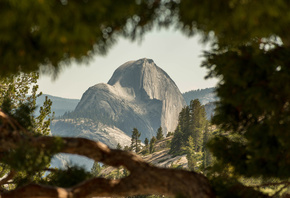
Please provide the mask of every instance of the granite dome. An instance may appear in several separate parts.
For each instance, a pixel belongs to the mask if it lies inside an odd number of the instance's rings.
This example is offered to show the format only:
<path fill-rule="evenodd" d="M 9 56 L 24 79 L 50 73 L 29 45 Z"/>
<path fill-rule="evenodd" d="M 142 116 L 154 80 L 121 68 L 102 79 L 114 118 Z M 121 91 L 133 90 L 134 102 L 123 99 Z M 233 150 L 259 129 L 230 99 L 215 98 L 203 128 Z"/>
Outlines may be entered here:
<path fill-rule="evenodd" d="M 117 68 L 113 75 L 107 84 L 102 83 L 90 87 L 83 95 L 81 100 L 75 110 L 84 112 L 88 111 L 101 112 L 109 117 L 113 120 L 114 125 L 129 135 L 131 135 L 132 128 L 136 127 L 142 134 L 141 138 L 144 139 L 145 137 L 150 138 L 156 133 L 158 127 L 162 126 L 165 135 L 169 131 L 173 131 L 177 125 L 178 115 L 182 107 L 186 105 L 182 95 L 173 80 L 169 77 L 167 73 L 157 66 L 152 59 L 143 58 L 136 61 L 129 61 Z"/>

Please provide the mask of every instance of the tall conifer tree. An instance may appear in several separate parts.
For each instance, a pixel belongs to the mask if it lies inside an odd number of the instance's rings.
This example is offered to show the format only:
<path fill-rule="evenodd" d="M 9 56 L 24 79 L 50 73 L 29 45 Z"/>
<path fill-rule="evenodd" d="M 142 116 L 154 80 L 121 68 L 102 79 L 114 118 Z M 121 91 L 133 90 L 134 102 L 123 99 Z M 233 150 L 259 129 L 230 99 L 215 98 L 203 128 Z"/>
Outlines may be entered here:
<path fill-rule="evenodd" d="M 159 127 L 156 135 L 156 139 L 158 140 L 162 140 L 164 138 L 163 133 L 162 127 Z"/>
<path fill-rule="evenodd" d="M 141 149 L 141 140 L 139 139 L 141 135 L 141 134 L 138 130 L 137 128 L 133 128 L 131 142 L 131 146 L 132 150 L 136 152 L 136 153 L 140 151 Z"/>
<path fill-rule="evenodd" d="M 195 148 L 196 152 L 197 152 L 201 151 L 203 143 L 203 134 L 205 127 L 206 119 L 206 115 L 204 107 L 199 101 L 198 99 L 194 99 L 196 100 L 192 100 L 190 104 L 190 131 L 192 136 L 194 140 Z"/>
<path fill-rule="evenodd" d="M 149 152 L 152 153 L 154 152 L 154 146 L 156 142 L 156 140 L 155 136 L 153 136 L 150 141 L 149 146 Z"/>

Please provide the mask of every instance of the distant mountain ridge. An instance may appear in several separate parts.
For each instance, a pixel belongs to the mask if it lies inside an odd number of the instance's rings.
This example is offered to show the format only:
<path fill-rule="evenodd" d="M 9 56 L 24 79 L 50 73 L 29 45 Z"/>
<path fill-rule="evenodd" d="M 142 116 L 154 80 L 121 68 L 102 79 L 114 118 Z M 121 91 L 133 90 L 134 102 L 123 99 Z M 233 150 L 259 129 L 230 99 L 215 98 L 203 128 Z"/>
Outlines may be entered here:
<path fill-rule="evenodd" d="M 58 116 L 62 116 L 65 112 L 72 111 L 73 111 L 79 102 L 81 100 L 77 99 L 71 99 L 54 96 L 46 94 L 42 94 L 41 96 L 37 98 L 36 103 L 37 107 L 36 112 L 38 111 L 40 106 L 42 106 L 43 102 L 45 101 L 45 97 L 48 97 L 52 102 L 52 106 L 51 111 L 54 112 L 56 117 Z"/>
<path fill-rule="evenodd" d="M 38 99 L 37 97 L 36 103 L 37 107 L 40 107 L 43 103 L 45 99 L 46 96 L 50 99 L 52 100 L 52 112 L 55 112 L 55 116 L 58 117 L 58 116 L 62 116 L 66 113 L 74 111 L 80 101 L 80 99 L 72 99 L 59 97 L 46 94 L 42 94 Z M 206 105 L 208 119 L 210 118 L 213 112 L 214 106 L 213 102 L 217 101 L 218 99 L 214 92 L 215 92 L 215 87 L 210 88 L 200 89 L 199 89 L 186 92 L 182 94 L 188 106 L 190 102 L 190 101 L 195 99 L 199 99 L 202 104 Z"/>
<path fill-rule="evenodd" d="M 213 102 L 218 100 L 218 96 L 217 98 L 215 91 L 215 87 L 211 87 L 211 88 L 200 89 L 194 90 L 189 91 L 182 94 L 187 104 L 188 105 L 189 105 L 191 100 L 197 99 L 204 105 L 208 103 Z"/>
<path fill-rule="evenodd" d="M 107 84 L 100 83 L 89 88 L 83 95 L 80 101 L 73 112 L 67 113 L 59 119 L 53 121 L 51 128 L 53 135 L 87 137 L 92 139 L 101 141 L 111 147 L 115 147 L 117 143 L 124 145 L 130 144 L 131 131 L 135 126 L 141 133 L 141 139 L 150 138 L 154 135 L 161 125 L 165 136 L 168 131 L 174 131 L 177 125 L 179 112 L 186 104 L 181 93 L 173 80 L 169 77 L 167 73 L 157 66 L 152 59 L 143 58 L 136 61 L 130 61 L 118 67 Z M 117 137 L 113 137 L 115 133 L 120 133 Z"/>
<path fill-rule="evenodd" d="M 52 101 L 52 112 L 55 112 L 55 116 L 57 117 L 62 116 L 66 113 L 74 111 L 80 101 L 80 99 L 72 99 L 59 97 L 46 94 L 42 94 L 36 101 L 36 104 L 38 108 L 36 111 L 38 111 L 39 107 L 43 104 L 44 101 L 46 96 Z M 210 88 L 200 89 L 199 89 L 186 92 L 182 94 L 187 104 L 188 105 L 189 105 L 191 100 L 197 99 L 201 100 L 199 101 L 206 106 L 207 114 L 208 119 L 210 119 L 214 109 L 214 102 L 218 100 L 218 98 L 214 92 L 215 92 L 215 87 Z"/>

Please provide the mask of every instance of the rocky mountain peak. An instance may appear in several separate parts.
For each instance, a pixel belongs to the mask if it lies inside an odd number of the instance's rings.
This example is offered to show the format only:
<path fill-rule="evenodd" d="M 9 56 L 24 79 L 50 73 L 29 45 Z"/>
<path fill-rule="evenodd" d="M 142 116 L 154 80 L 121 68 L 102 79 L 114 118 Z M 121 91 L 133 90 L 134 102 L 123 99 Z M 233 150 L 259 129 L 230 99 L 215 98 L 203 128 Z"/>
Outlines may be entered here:
<path fill-rule="evenodd" d="M 170 78 L 163 70 L 156 65 L 152 59 L 143 58 L 136 61 L 129 61 L 122 65 L 116 70 L 111 78 L 108 82 L 109 85 L 125 89 L 129 94 L 133 95 L 137 98 L 142 98 L 142 100 L 147 99 L 145 98 L 152 99 L 162 99 L 165 90 L 163 86 L 168 84 L 172 85 L 174 89 L 178 89 L 174 82 Z"/>
<path fill-rule="evenodd" d="M 141 138 L 144 139 L 145 137 L 150 138 L 155 135 L 158 128 L 162 126 L 164 134 L 175 129 L 178 119 L 178 115 L 182 107 L 186 105 L 182 95 L 173 80 L 169 77 L 167 73 L 157 66 L 152 59 L 143 58 L 135 61 L 129 61 L 117 68 L 107 84 L 102 83 L 92 86 L 84 93 L 82 98 L 75 110 L 77 112 L 79 111 L 91 114 L 91 112 L 102 114 L 107 116 L 107 119 L 111 119 L 114 125 L 129 135 L 134 127 L 138 128 L 142 135 Z"/>

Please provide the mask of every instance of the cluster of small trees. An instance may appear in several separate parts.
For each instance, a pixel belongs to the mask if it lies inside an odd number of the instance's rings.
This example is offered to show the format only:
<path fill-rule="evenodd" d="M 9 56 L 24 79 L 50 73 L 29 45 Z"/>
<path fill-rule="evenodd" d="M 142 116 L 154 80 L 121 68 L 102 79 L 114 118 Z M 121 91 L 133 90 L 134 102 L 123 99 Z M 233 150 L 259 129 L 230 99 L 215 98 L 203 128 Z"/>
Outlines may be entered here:
<path fill-rule="evenodd" d="M 190 105 L 183 108 L 179 115 L 178 125 L 175 131 L 171 144 L 170 153 L 173 154 L 179 154 L 186 153 L 187 155 L 189 169 L 194 170 L 194 167 L 196 167 L 198 161 L 203 162 L 203 159 L 209 159 L 209 155 L 206 149 L 205 145 L 208 140 L 209 134 L 208 126 L 208 122 L 206 119 L 206 115 L 204 107 L 197 99 L 190 101 Z M 209 164 L 209 160 L 207 160 L 207 165 Z M 204 165 L 204 163 L 198 163 Z"/>
<path fill-rule="evenodd" d="M 144 141 L 145 147 L 143 150 L 143 154 L 148 153 L 153 153 L 154 151 L 154 146 L 156 142 L 163 139 L 164 137 L 162 127 L 159 127 L 156 133 L 156 137 L 154 136 L 153 135 L 149 142 L 149 139 L 147 138 L 146 137 Z M 140 152 L 142 147 L 141 144 L 141 140 L 139 139 L 141 135 L 137 128 L 133 128 L 131 142 L 130 150 L 135 151 L 136 153 Z"/>

